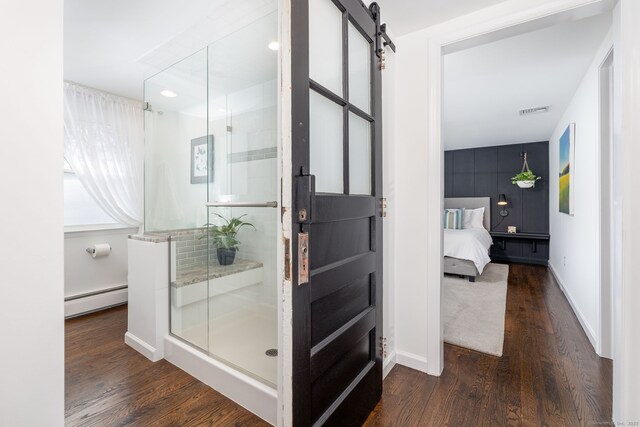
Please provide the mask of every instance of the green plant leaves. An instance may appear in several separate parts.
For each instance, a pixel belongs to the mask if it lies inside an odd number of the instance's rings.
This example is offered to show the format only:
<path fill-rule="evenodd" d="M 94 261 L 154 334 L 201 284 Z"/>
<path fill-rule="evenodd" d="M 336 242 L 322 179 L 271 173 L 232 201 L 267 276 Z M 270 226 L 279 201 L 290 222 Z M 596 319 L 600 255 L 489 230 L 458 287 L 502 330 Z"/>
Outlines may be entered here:
<path fill-rule="evenodd" d="M 511 178 L 512 184 L 515 184 L 520 181 L 535 181 L 541 179 L 541 177 L 537 177 L 533 172 L 528 170 L 520 173 L 515 176 Z"/>
<path fill-rule="evenodd" d="M 227 218 L 215 212 L 215 215 L 222 219 L 226 223 L 223 225 L 219 225 L 208 223 L 204 225 L 207 229 L 208 235 L 211 240 L 211 244 L 215 247 L 219 248 L 232 249 L 238 250 L 240 243 L 236 237 L 242 227 L 249 226 L 256 229 L 254 225 L 250 223 L 242 221 L 242 218 L 246 216 L 246 214 L 237 217 Z"/>

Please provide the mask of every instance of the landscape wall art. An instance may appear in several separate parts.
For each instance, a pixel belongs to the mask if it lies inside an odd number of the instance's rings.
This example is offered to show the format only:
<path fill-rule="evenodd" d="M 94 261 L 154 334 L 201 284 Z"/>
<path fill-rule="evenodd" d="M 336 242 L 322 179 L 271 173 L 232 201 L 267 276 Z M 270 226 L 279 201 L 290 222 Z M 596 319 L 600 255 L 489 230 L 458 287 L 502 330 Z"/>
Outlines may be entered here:
<path fill-rule="evenodd" d="M 560 138 L 559 145 L 559 212 L 570 215 L 574 215 L 574 168 L 575 146 L 575 123 L 571 123 L 567 127 L 565 131 Z"/>

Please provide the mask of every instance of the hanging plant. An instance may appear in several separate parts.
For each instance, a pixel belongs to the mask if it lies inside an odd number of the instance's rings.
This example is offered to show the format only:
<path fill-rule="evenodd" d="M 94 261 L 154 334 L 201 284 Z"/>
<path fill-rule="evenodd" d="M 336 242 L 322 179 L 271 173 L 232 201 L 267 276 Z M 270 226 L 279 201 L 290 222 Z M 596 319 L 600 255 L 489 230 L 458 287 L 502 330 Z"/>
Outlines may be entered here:
<path fill-rule="evenodd" d="M 521 188 L 531 188 L 535 186 L 535 182 L 542 178 L 535 175 L 530 169 L 528 165 L 526 151 L 523 155 L 524 159 L 523 164 L 522 171 L 511 179 L 512 184 L 517 185 Z"/>

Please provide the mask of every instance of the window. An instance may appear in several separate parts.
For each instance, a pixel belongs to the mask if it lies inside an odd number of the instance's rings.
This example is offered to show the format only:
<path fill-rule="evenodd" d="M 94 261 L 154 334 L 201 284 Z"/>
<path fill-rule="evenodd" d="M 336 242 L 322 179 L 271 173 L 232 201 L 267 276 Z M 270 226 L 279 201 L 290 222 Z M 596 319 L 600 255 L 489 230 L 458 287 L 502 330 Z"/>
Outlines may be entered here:
<path fill-rule="evenodd" d="M 115 225 L 119 223 L 109 216 L 94 200 L 81 183 L 69 164 L 65 158 L 64 163 L 64 227 Z"/>

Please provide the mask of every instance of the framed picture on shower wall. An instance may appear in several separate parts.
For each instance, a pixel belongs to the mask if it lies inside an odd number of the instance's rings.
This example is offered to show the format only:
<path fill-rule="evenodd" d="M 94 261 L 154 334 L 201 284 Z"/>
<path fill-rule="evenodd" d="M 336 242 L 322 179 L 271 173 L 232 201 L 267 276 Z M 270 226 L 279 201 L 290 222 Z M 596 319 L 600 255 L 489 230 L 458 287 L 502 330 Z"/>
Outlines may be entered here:
<path fill-rule="evenodd" d="M 575 123 L 569 124 L 559 140 L 559 212 L 570 215 L 574 215 L 575 174 L 574 176 L 575 162 Z"/>
<path fill-rule="evenodd" d="M 191 184 L 196 184 L 209 182 L 213 182 L 214 174 L 214 139 L 213 135 L 196 138 L 191 140 Z"/>

